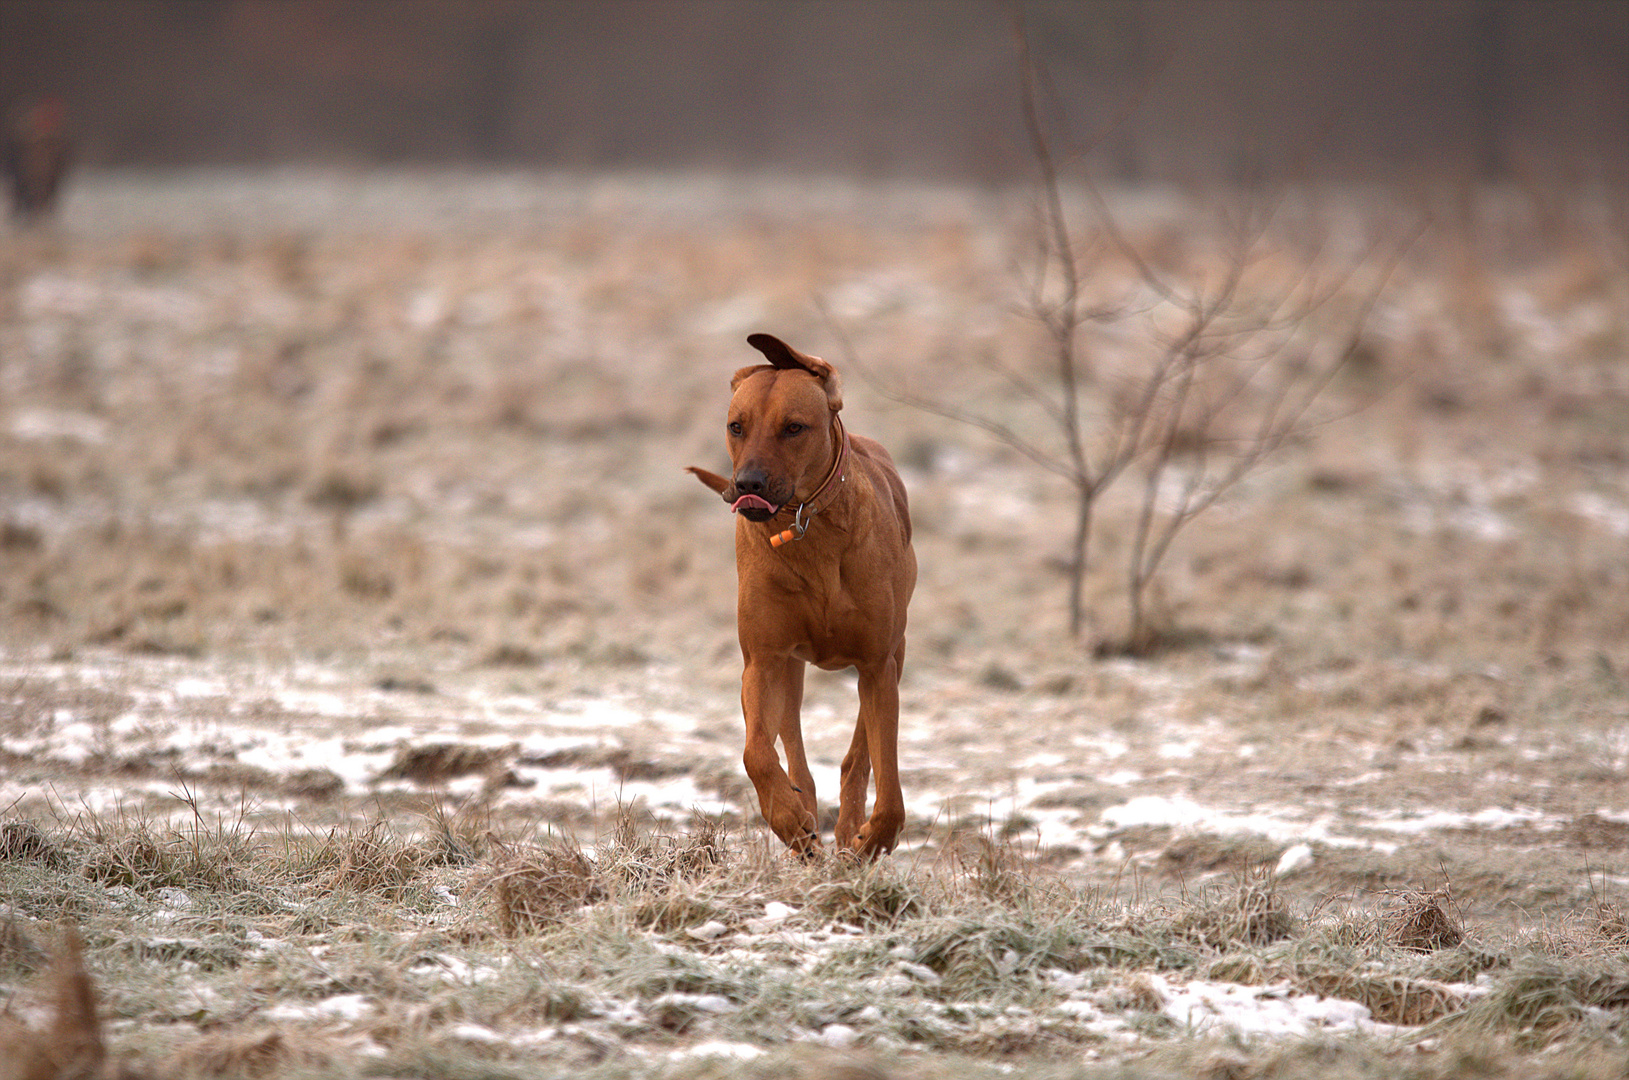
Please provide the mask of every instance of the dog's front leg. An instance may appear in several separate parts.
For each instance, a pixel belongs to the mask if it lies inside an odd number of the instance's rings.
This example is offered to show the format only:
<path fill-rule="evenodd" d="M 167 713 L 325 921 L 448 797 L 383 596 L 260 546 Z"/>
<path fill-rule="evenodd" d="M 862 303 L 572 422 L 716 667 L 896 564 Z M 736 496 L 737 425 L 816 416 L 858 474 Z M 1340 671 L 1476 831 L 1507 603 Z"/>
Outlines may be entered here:
<path fill-rule="evenodd" d="M 807 762 L 801 727 L 801 712 L 806 664 L 801 660 L 789 657 L 784 675 L 785 699 L 780 716 L 779 733 L 789 778 L 805 809 L 819 822 L 815 783 Z"/>
<path fill-rule="evenodd" d="M 783 657 L 765 663 L 749 657 L 743 673 L 742 705 L 746 731 L 743 765 L 757 792 L 762 815 L 778 837 L 796 852 L 807 853 L 819 847 L 812 780 L 803 759 L 800 733 L 787 742 L 789 758 L 805 780 L 806 791 L 799 791 L 782 767 L 775 746 L 776 736 L 797 728 L 796 710 L 801 703 L 802 662 Z"/>

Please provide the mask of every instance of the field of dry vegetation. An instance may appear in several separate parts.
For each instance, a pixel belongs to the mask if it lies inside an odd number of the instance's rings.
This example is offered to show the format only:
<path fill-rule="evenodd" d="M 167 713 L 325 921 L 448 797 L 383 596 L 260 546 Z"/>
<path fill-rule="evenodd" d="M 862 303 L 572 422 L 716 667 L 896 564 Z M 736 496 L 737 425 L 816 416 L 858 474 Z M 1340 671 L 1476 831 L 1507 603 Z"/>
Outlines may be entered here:
<path fill-rule="evenodd" d="M 1058 427 L 1033 394 L 1053 377 L 1043 333 L 1021 310 L 1036 228 L 1025 193 L 731 177 L 273 173 L 84 176 L 55 228 L 0 237 L 0 982 L 21 1022 L 44 1023 L 51 951 L 77 925 L 114 1058 L 147 1075 L 672 1078 L 1621 1077 L 1629 1055 L 1629 216 L 1595 191 L 1325 193 L 1286 199 L 1240 286 L 1268 298 L 1316 273 L 1327 281 L 1430 217 L 1369 312 L 1357 300 L 1380 273 L 1373 258 L 1299 328 L 1298 348 L 1345 360 L 1301 432 L 1180 533 L 1150 592 L 1154 647 L 1127 650 L 1126 558 L 1143 489 L 1135 466 L 1100 501 L 1085 582 L 1087 633 L 1070 638 L 1064 585 L 1074 504 L 1067 485 L 986 431 L 895 401 L 904 392 L 983 417 L 1029 444 L 1053 449 Z M 727 383 L 757 329 L 849 367 L 845 420 L 892 448 L 910 490 L 920 564 L 900 739 L 909 821 L 902 848 L 875 865 L 788 859 L 763 829 L 741 767 L 731 522 L 726 507 L 681 470 L 720 467 Z M 1119 315 L 1082 336 L 1087 416 L 1108 419 L 1168 327 L 1134 262 L 1109 244 L 1091 261 L 1085 296 Z M 1118 227 L 1163 279 L 1203 286 L 1226 269 L 1217 207 L 1182 192 L 1110 192 Z M 811 674 L 804 724 L 825 803 L 853 720 L 853 679 Z"/>

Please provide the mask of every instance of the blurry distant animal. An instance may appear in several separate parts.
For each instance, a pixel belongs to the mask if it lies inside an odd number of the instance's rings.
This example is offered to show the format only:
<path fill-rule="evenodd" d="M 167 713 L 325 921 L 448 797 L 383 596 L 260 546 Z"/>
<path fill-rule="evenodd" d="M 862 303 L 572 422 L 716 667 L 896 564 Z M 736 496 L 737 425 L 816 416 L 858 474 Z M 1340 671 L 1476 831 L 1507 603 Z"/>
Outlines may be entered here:
<path fill-rule="evenodd" d="M 71 154 L 66 108 L 58 98 L 45 98 L 17 107 L 8 118 L 4 133 L 3 162 L 11 193 L 13 216 L 26 224 L 49 215 L 54 211 Z"/>
<path fill-rule="evenodd" d="M 917 578 L 906 492 L 888 452 L 876 441 L 846 432 L 839 415 L 843 403 L 840 376 L 831 363 L 802 353 L 768 334 L 752 334 L 747 341 L 770 361 L 735 372 L 726 425 L 733 474 L 728 478 L 694 467 L 689 470 L 737 512 L 738 631 L 744 662 L 742 705 L 746 728 L 744 764 L 757 792 L 762 814 L 776 835 L 796 852 L 808 854 L 819 848 L 814 782 L 805 757 L 800 717 L 806 662 L 830 670 L 852 667 L 858 670 L 860 707 L 854 735 L 841 767 L 836 844 L 869 857 L 892 850 L 906 815 L 897 764 L 900 677 L 904 664 L 906 611 Z M 876 776 L 876 804 L 867 819 L 866 802 L 872 768 Z M 783 770 L 775 745 L 778 737 L 787 759 Z"/>

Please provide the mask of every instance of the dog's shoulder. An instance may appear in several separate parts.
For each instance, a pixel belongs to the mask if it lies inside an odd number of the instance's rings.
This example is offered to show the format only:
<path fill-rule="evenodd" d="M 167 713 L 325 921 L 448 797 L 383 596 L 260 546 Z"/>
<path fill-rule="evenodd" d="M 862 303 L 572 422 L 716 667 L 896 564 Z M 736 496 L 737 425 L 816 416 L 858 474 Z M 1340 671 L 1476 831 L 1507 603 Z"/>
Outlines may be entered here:
<path fill-rule="evenodd" d="M 891 504 L 894 514 L 901 524 L 906 542 L 911 539 L 911 524 L 906 490 L 893 459 L 885 447 L 874 439 L 850 433 L 850 448 L 858 469 L 864 469 L 880 499 L 885 499 Z"/>

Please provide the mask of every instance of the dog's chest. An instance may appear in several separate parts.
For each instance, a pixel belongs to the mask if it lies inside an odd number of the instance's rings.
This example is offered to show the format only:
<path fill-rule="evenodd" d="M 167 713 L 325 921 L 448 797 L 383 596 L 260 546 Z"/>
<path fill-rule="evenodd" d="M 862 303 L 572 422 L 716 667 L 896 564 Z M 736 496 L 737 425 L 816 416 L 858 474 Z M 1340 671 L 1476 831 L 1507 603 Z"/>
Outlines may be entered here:
<path fill-rule="evenodd" d="M 783 574 L 776 574 L 782 595 L 789 606 L 802 611 L 810 624 L 829 628 L 833 633 L 860 614 L 852 591 L 836 563 L 823 562 L 804 567 L 795 567 L 790 561 Z"/>
<path fill-rule="evenodd" d="M 777 621 L 799 641 L 793 651 L 798 658 L 821 667 L 845 667 L 856 662 L 859 641 L 869 645 L 875 620 L 862 602 L 855 582 L 847 581 L 837 565 L 828 562 L 801 567 L 784 565 L 771 576 L 772 588 L 762 598 L 777 608 Z"/>

